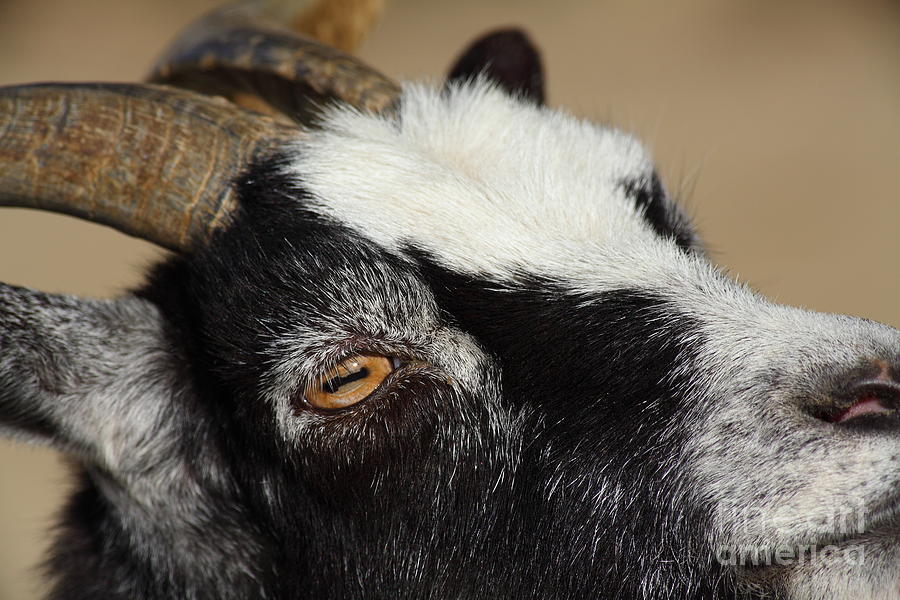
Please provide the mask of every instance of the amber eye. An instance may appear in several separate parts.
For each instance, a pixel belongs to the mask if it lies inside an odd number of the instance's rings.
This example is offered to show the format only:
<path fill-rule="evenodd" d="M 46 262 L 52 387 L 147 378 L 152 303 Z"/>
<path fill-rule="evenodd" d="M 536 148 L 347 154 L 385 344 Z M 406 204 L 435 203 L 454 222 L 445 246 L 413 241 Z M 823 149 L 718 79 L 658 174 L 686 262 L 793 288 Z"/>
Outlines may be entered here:
<path fill-rule="evenodd" d="M 336 366 L 324 373 L 308 386 L 305 391 L 305 399 L 313 407 L 325 410 L 335 410 L 345 408 L 358 403 L 370 396 L 394 369 L 395 365 L 392 359 L 382 356 L 357 355 L 346 359 Z"/>

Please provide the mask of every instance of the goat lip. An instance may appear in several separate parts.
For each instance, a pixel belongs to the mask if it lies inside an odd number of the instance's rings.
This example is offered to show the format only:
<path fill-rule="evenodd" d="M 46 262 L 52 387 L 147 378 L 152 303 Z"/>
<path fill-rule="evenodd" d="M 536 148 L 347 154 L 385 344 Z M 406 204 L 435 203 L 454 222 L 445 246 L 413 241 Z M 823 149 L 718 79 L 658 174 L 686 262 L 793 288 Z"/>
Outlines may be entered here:
<path fill-rule="evenodd" d="M 870 380 L 857 382 L 849 391 L 834 398 L 835 404 L 825 413 L 819 413 L 819 418 L 833 424 L 844 424 L 886 421 L 900 420 L 900 384 L 894 381 L 879 378 Z"/>
<path fill-rule="evenodd" d="M 866 415 L 887 415 L 895 411 L 890 407 L 886 406 L 882 400 L 874 396 L 867 396 L 858 400 L 829 419 L 832 423 L 842 423 L 855 418 Z"/>

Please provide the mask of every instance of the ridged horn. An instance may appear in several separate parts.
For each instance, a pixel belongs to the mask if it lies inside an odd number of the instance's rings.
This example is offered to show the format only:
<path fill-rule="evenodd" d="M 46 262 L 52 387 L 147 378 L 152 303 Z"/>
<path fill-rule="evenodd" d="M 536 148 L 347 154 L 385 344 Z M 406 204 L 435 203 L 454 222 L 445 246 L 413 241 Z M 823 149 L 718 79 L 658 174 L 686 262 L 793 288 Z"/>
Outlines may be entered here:
<path fill-rule="evenodd" d="M 278 144 L 303 133 L 297 128 L 289 127 L 225 101 L 182 90 L 142 84 L 41 84 L 0 88 L 0 206 L 20 206 L 64 213 L 107 225 L 173 250 L 186 251 L 205 241 L 213 230 L 225 224 L 236 204 L 230 181 L 252 162 L 271 152 Z"/>
<path fill-rule="evenodd" d="M 324 37 L 359 37 L 374 18 L 364 15 L 355 30 L 351 25 L 355 21 L 348 17 L 342 21 L 332 15 L 345 4 L 348 11 L 365 12 L 359 7 L 381 4 L 370 0 L 324 0 L 311 6 L 308 2 L 289 1 L 260 0 L 256 2 L 244 2 L 217 10 L 202 18 L 181 34 L 153 68 L 149 81 L 226 97 L 236 103 L 260 112 L 306 124 L 316 108 L 327 100 L 336 98 L 362 110 L 377 112 L 394 110 L 400 90 L 396 83 L 352 56 L 297 33 L 295 27 L 314 34 L 318 31 L 332 31 Z"/>

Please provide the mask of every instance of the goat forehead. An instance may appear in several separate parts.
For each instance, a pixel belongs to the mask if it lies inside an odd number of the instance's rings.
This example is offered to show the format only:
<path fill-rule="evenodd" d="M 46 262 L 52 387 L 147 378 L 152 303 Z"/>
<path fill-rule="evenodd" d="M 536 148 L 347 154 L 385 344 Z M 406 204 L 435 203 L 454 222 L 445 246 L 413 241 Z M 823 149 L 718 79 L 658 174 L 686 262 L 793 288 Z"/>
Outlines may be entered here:
<path fill-rule="evenodd" d="M 309 209 L 342 222 L 387 249 L 402 250 L 410 246 L 422 249 L 453 270 L 489 275 L 491 279 L 507 280 L 524 271 L 563 280 L 578 279 L 579 264 L 590 279 L 604 262 L 628 248 L 645 250 L 662 245 L 676 247 L 656 234 L 629 193 L 629 183 L 653 178 L 653 166 L 645 150 L 628 135 L 574 118 L 566 113 L 519 102 L 481 82 L 445 92 L 425 86 L 406 86 L 398 120 L 337 109 L 328 114 L 322 130 L 297 144 L 289 169 L 311 196 Z"/>

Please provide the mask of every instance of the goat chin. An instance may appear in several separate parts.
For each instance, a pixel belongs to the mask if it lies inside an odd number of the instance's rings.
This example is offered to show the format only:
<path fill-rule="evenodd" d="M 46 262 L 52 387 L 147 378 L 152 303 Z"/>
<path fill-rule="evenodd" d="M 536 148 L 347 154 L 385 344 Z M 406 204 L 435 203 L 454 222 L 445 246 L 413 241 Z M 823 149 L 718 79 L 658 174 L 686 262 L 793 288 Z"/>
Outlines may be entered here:
<path fill-rule="evenodd" d="M 900 564 L 900 551 L 896 543 L 900 528 L 895 528 L 891 531 L 874 534 L 866 538 L 836 545 L 834 551 L 822 556 L 818 559 L 789 569 L 784 578 L 785 594 L 792 600 L 818 600 L 826 598 L 834 600 L 896 600 L 900 595 L 900 582 L 897 571 Z"/>

